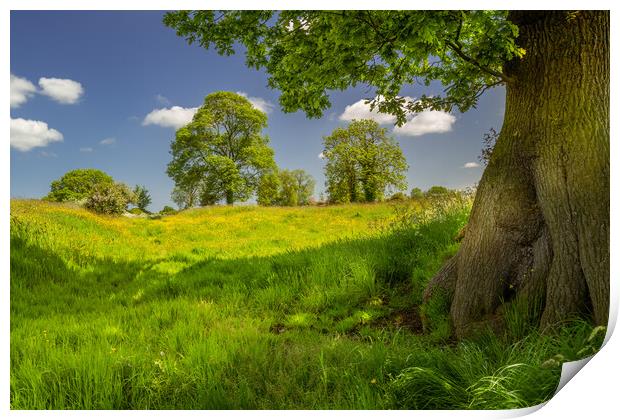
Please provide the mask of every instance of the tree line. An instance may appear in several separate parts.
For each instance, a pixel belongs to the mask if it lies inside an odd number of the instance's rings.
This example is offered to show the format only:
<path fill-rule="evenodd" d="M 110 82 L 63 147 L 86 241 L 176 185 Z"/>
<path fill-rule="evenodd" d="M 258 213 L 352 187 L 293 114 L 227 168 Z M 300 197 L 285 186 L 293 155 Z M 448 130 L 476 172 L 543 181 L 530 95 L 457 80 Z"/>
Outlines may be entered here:
<path fill-rule="evenodd" d="M 228 204 L 245 201 L 254 195 L 259 205 L 297 206 L 312 204 L 315 185 L 313 177 L 301 169 L 290 170 L 278 168 L 267 136 L 262 134 L 262 130 L 267 127 L 267 114 L 255 108 L 244 96 L 230 92 L 216 92 L 207 96 L 190 123 L 178 130 L 171 145 L 172 159 L 166 171 L 176 184 L 171 197 L 180 208 L 209 205 L 224 201 Z M 406 189 L 405 175 L 408 166 L 398 143 L 373 120 L 355 120 L 347 127 L 339 127 L 330 135 L 324 137 L 324 148 L 322 155 L 326 162 L 325 170 L 328 199 L 329 203 L 371 202 L 383 200 L 386 192 Z"/>
<path fill-rule="evenodd" d="M 284 169 L 277 166 L 268 137 L 261 132 L 267 127 L 267 115 L 253 106 L 247 98 L 236 93 L 223 91 L 209 94 L 190 122 L 176 131 L 170 150 L 172 158 L 167 167 L 167 173 L 176 184 L 170 196 L 179 209 L 211 205 L 222 202 L 230 205 L 255 197 L 257 204 L 265 206 L 301 206 L 318 203 L 313 196 L 316 183 L 313 177 L 302 169 Z M 400 200 L 408 198 L 403 192 L 407 187 L 405 176 L 408 166 L 399 144 L 374 120 L 354 120 L 346 127 L 338 127 L 329 135 L 323 137 L 324 147 L 321 156 L 326 162 L 325 167 L 327 202 L 333 204 L 381 201 L 385 199 Z M 116 182 L 107 174 L 97 169 L 78 169 L 69 172 L 51 184 L 51 190 L 46 199 L 52 201 L 78 201 L 91 210 L 107 214 L 122 214 L 131 206 L 130 212 L 135 214 L 148 213 L 151 198 L 147 189 L 138 185 L 132 190 L 124 184 Z M 428 197 L 449 191 L 444 187 L 435 186 L 423 193 L 418 187 L 411 191 L 410 198 Z M 167 206 L 162 212 L 169 214 L 173 209 Z"/>

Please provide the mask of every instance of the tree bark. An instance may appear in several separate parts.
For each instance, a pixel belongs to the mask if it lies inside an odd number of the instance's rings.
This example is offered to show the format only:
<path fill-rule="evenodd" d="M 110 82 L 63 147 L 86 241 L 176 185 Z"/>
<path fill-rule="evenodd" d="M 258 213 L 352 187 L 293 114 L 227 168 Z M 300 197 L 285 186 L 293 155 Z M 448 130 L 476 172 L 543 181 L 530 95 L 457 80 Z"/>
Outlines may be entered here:
<path fill-rule="evenodd" d="M 506 105 L 504 123 L 490 160 L 481 180 L 460 250 L 430 282 L 426 292 L 428 298 L 438 286 L 443 288 L 451 300 L 450 314 L 457 338 L 469 335 L 482 325 L 500 325 L 504 303 L 523 298 L 529 305 L 534 320 L 543 328 L 555 326 L 575 316 L 591 316 L 596 324 L 605 325 L 608 319 L 609 301 L 609 13 L 604 11 L 573 12 L 515 11 L 508 16 L 519 28 L 518 44 L 526 50 L 525 57 L 506 64 L 505 69 L 511 80 L 506 87 Z"/>

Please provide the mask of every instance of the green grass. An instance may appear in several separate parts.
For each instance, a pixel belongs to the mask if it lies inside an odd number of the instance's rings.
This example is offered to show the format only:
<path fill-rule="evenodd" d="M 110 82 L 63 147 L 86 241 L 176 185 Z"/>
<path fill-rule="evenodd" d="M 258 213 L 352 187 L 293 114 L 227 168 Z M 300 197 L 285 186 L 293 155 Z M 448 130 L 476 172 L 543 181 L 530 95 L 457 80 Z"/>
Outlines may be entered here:
<path fill-rule="evenodd" d="M 530 332 L 519 337 L 487 335 L 457 344 L 450 341 L 446 321 L 435 307 L 420 308 L 423 288 L 432 275 L 459 246 L 453 239 L 466 220 L 469 207 L 460 205 L 436 211 L 421 202 L 397 211 L 389 204 L 296 208 L 219 207 L 186 211 L 159 219 L 101 217 L 76 208 L 31 200 L 12 200 L 11 209 L 11 405 L 13 409 L 149 409 L 304 408 L 373 409 L 396 408 L 514 408 L 537 404 L 549 398 L 558 384 L 561 360 L 571 360 L 595 351 L 602 336 L 584 322 L 577 322 L 553 335 L 543 336 Z M 436 317 L 424 335 L 419 310 Z"/>

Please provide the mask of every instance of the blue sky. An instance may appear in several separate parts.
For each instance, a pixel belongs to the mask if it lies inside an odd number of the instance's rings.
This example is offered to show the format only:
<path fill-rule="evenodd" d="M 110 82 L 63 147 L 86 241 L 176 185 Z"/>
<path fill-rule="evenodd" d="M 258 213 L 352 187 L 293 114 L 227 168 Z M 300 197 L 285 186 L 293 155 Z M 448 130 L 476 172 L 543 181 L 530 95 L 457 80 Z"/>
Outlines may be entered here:
<path fill-rule="evenodd" d="M 277 100 L 279 93 L 266 88 L 267 77 L 263 72 L 246 68 L 243 54 L 224 57 L 196 46 L 190 46 L 161 23 L 163 12 L 110 12 L 12 11 L 11 16 L 11 197 L 37 198 L 47 194 L 51 181 L 76 168 L 98 168 L 131 186 L 138 184 L 145 185 L 153 197 L 152 211 L 171 203 L 170 196 L 173 184 L 164 172 L 170 159 L 169 148 L 175 129 L 169 125 L 191 115 L 191 108 L 199 107 L 207 93 L 221 90 L 244 92 L 259 106 L 268 110 L 269 126 L 267 130 L 279 167 L 292 169 L 303 168 L 317 179 L 316 197 L 324 189 L 323 162 L 318 156 L 322 149 L 322 136 L 327 135 L 336 127 L 348 124 L 343 118 L 363 117 L 369 113 L 359 100 L 374 96 L 373 90 L 357 88 L 331 94 L 332 108 L 320 119 L 307 119 L 303 113 L 284 114 L 278 107 Z M 477 163 L 483 135 L 490 127 L 501 128 L 504 106 L 504 89 L 496 88 L 484 93 L 477 108 L 462 114 L 455 111 L 452 115 L 426 114 L 411 122 L 404 130 L 393 132 L 411 166 L 406 176 L 410 189 L 415 186 L 425 189 L 433 185 L 461 188 L 479 182 L 483 167 L 463 167 L 469 162 Z M 401 94 L 413 97 L 442 92 L 439 84 L 422 89 L 418 86 L 405 86 Z M 373 115 L 391 129 L 393 125 L 382 115 Z"/>

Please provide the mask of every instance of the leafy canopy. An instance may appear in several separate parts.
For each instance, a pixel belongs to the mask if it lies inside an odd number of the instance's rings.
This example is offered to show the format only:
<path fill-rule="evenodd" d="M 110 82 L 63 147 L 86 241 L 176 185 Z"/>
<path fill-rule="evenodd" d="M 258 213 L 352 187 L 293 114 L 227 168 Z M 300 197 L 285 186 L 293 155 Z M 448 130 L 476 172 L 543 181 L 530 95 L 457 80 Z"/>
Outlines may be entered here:
<path fill-rule="evenodd" d="M 329 90 L 341 90 L 361 84 L 376 88 L 376 96 L 369 101 L 372 107 L 396 116 L 399 124 L 405 123 L 407 111 L 418 112 L 427 108 L 450 111 L 455 105 L 463 112 L 476 104 L 478 98 L 487 88 L 511 80 L 503 71 L 503 64 L 526 53 L 515 44 L 518 28 L 508 20 L 506 11 L 347 11 L 182 11 L 167 13 L 163 22 L 191 43 L 198 43 L 205 48 L 215 48 L 219 54 L 232 55 L 239 43 L 245 48 L 247 66 L 265 70 L 269 76 L 268 85 L 282 92 L 279 101 L 285 113 L 302 110 L 310 117 L 318 117 L 331 106 L 328 94 Z M 435 79 L 446 87 L 443 96 L 423 96 L 414 101 L 409 101 L 399 95 L 402 86 L 408 84 L 428 84 Z"/>
<path fill-rule="evenodd" d="M 76 169 L 65 173 L 60 179 L 56 180 L 51 183 L 51 192 L 44 198 L 50 201 L 64 202 L 67 201 L 78 201 L 86 199 L 92 194 L 96 186 L 100 184 L 111 184 L 114 182 L 113 178 L 101 170 L 93 169 Z"/>
<path fill-rule="evenodd" d="M 243 96 L 230 92 L 216 92 L 207 96 L 191 122 L 177 131 L 175 140 L 171 144 L 172 161 L 168 165 L 167 173 L 180 189 L 187 191 L 199 184 L 201 204 L 213 204 L 223 199 L 231 205 L 234 201 L 246 201 L 256 189 L 262 173 L 275 166 L 273 150 L 268 145 L 269 139 L 261 133 L 268 123 L 266 114 L 257 109 Z"/>
<path fill-rule="evenodd" d="M 331 202 L 353 202 L 362 201 L 371 202 L 383 199 L 386 189 L 391 188 L 398 190 L 406 188 L 405 173 L 408 168 L 405 158 L 399 145 L 392 137 L 388 136 L 385 128 L 380 127 L 377 122 L 370 120 L 355 120 L 345 128 L 340 127 L 335 129 L 331 135 L 324 137 L 324 148 L 323 155 L 326 160 L 325 171 L 327 188 Z"/>
<path fill-rule="evenodd" d="M 315 188 L 315 181 L 313 177 L 305 171 L 301 169 L 290 170 L 286 169 L 282 170 L 276 170 L 265 173 L 260 182 L 257 194 L 257 202 L 261 205 L 272 205 L 289 206 L 308 205 Z"/>
<path fill-rule="evenodd" d="M 135 202 L 136 207 L 143 211 L 147 211 L 147 207 L 152 203 L 151 197 L 148 191 L 145 186 L 136 185 L 133 191 Z"/>

